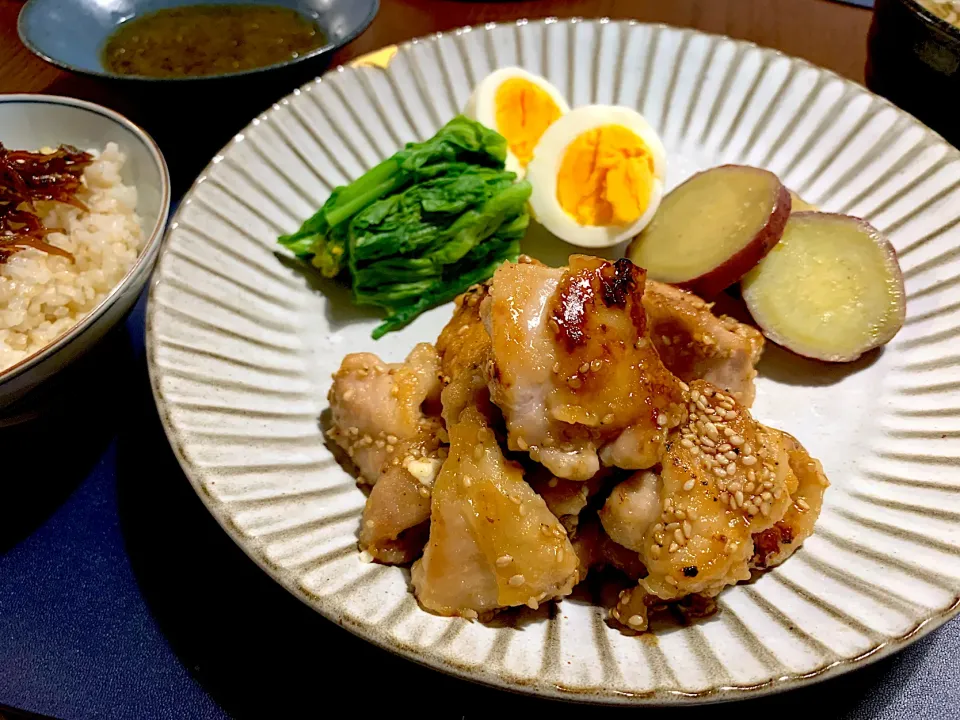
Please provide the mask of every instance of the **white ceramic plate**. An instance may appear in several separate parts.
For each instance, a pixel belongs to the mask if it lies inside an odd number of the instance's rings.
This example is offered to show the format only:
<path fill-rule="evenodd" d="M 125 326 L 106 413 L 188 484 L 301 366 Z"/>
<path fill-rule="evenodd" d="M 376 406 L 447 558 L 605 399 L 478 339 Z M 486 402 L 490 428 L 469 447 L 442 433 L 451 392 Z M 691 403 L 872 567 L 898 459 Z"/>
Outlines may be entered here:
<path fill-rule="evenodd" d="M 896 650 L 954 615 L 960 590 L 960 154 L 904 113 L 849 81 L 771 50 L 687 30 L 622 22 L 549 20 L 461 30 L 402 45 L 388 66 L 339 68 L 273 106 L 217 156 L 186 198 L 171 228 L 153 285 L 148 322 L 149 359 L 156 399 L 172 445 L 197 492 L 234 540 L 274 578 L 317 611 L 384 647 L 464 677 L 525 692 L 610 703 L 723 700 L 779 690 L 838 673 Z M 407 141 L 429 137 L 464 105 L 474 83 L 492 69 L 516 63 L 546 76 L 576 105 L 599 101 L 639 108 L 659 131 L 670 154 L 669 186 L 699 169 L 730 162 L 767 166 L 806 199 L 827 210 L 861 215 L 889 234 L 900 255 L 909 296 L 907 325 L 883 352 L 852 365 L 829 366 L 807 361 L 770 346 L 762 362 L 755 416 L 794 434 L 822 461 L 832 482 L 816 535 L 783 567 L 723 593 L 716 617 L 644 641 L 606 628 L 603 609 L 570 599 L 519 627 L 496 627 L 433 616 L 419 609 L 409 590 L 406 570 L 360 562 L 355 538 L 364 496 L 327 450 L 318 425 L 331 375 L 346 352 L 368 350 L 399 361 L 415 342 L 434 339 L 451 311 L 439 308 L 377 343 L 369 338 L 378 318 L 351 306 L 343 289 L 310 278 L 278 254 L 274 239 L 314 212 L 334 186 L 350 181 Z"/>

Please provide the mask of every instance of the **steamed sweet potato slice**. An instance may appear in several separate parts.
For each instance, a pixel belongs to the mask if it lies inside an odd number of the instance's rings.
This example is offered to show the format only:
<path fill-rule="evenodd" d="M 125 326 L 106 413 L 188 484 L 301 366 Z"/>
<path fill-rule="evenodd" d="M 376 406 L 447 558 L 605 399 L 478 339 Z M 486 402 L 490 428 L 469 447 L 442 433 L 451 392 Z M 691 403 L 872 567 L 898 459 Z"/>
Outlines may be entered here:
<path fill-rule="evenodd" d="M 864 220 L 837 214 L 805 212 L 792 214 L 781 241 L 742 281 L 743 296 L 752 315 L 766 337 L 800 355 L 832 362 L 853 361 L 867 351 L 887 343 L 901 329 L 905 316 L 905 294 L 902 276 L 894 249 L 883 235 Z"/>
<path fill-rule="evenodd" d="M 773 173 L 754 167 L 726 165 L 698 173 L 673 190 L 665 197 L 655 218 L 630 245 L 627 255 L 635 264 L 646 269 L 650 278 L 690 289 L 705 297 L 714 296 L 737 281 L 761 260 L 780 238 L 791 209 L 790 193 Z"/>

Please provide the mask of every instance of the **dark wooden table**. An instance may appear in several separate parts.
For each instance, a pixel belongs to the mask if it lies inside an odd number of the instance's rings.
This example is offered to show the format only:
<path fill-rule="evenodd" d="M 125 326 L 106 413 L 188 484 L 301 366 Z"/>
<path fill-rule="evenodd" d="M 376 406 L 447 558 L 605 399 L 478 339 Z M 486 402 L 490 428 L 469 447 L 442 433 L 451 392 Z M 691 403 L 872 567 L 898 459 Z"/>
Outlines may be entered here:
<path fill-rule="evenodd" d="M 0 526 L 0 720 L 8 715 L 4 703 L 65 718 L 281 718 L 322 716 L 351 701 L 364 714 L 416 712 L 420 717 L 477 718 L 547 715 L 552 718 L 606 718 L 622 714 L 517 697 L 452 679 L 378 650 L 325 621 L 268 578 L 222 532 L 185 481 L 163 435 L 150 394 L 143 354 L 143 302 L 104 354 L 110 394 L 67 451 L 45 461 L 44 472 L 0 474 L 4 484 L 36 489 L 31 507 L 7 504 Z M 364 35 L 335 55 L 333 63 L 344 63 L 377 48 L 423 34 L 470 24 L 547 15 L 626 18 L 697 28 L 774 47 L 862 82 L 869 11 L 819 0 L 561 0 L 473 3 L 432 0 L 382 0 L 382 12 Z M 292 83 L 226 93 L 212 101 L 183 93 L 148 99 L 127 88 L 65 74 L 33 57 L 17 40 L 15 22 L 23 0 L 0 0 L 0 92 L 45 92 L 91 99 L 132 115 L 159 138 L 181 189 L 218 148 L 255 114 L 292 89 Z M 720 711 L 791 717 L 798 711 L 847 720 L 960 719 L 960 623 L 953 622 L 895 656 L 841 678 L 781 696 L 721 709 L 630 710 L 652 720 L 698 718 Z M 197 135 L 193 142 L 173 141 L 184 128 Z M 0 447 L 20 442 L 8 434 L 0 437 Z"/>

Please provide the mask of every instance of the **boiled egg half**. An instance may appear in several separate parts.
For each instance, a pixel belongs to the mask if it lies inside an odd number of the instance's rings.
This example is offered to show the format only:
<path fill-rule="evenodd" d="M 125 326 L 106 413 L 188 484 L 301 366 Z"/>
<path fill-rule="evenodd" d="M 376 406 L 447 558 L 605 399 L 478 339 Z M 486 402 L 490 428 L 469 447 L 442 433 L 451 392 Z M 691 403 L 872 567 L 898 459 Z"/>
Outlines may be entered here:
<path fill-rule="evenodd" d="M 652 219 L 661 201 L 666 173 L 666 153 L 657 134 L 640 113 L 626 107 L 593 105 L 574 109 L 557 120 L 544 131 L 527 167 L 526 177 L 533 186 L 530 207 L 535 219 L 554 235 L 577 246 L 597 248 L 615 245 L 638 234 Z"/>
<path fill-rule="evenodd" d="M 569 110 L 569 106 L 559 91 L 544 78 L 517 67 L 509 67 L 494 71 L 479 83 L 464 109 L 464 115 L 500 133 L 507 141 L 508 147 L 506 169 L 516 173 L 520 179 L 524 177 L 526 167 L 533 156 L 534 149 L 546 129 Z"/>

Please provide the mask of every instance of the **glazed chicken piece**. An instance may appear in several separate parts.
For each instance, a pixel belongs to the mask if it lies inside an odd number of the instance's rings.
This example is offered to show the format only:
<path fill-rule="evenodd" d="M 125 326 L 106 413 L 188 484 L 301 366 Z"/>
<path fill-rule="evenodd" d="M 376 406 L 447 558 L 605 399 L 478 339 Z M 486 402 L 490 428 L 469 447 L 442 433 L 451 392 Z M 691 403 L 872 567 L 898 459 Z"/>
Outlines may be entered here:
<path fill-rule="evenodd" d="M 726 315 L 717 316 L 713 314 L 711 305 L 693 294 L 660 282 L 648 280 L 643 298 L 643 304 L 647 314 L 650 337 L 666 367 L 685 382 L 702 379 L 731 395 L 743 406 L 750 407 L 755 397 L 754 379 L 757 374 L 755 367 L 762 353 L 765 340 L 759 331 Z"/>
<path fill-rule="evenodd" d="M 791 496 L 791 503 L 782 519 L 773 526 L 754 536 L 754 555 L 751 567 L 762 569 L 775 567 L 792 555 L 813 532 L 815 523 L 821 511 L 824 493 L 829 484 L 820 462 L 812 457 L 794 437 L 783 431 L 779 431 L 788 454 L 790 468 L 798 479 L 797 489 Z"/>
<path fill-rule="evenodd" d="M 490 297 L 482 303 L 481 314 L 492 341 L 491 359 L 486 368 L 492 399 L 503 413 L 507 425 L 509 449 L 527 452 L 559 478 L 582 481 L 595 476 L 602 464 L 629 469 L 645 469 L 658 463 L 668 431 L 685 419 L 681 382 L 666 369 L 646 336 L 646 321 L 642 303 L 645 273 L 625 258 L 613 263 L 585 256 L 571 256 L 569 268 L 554 269 L 531 263 L 503 263 L 493 276 Z"/>
<path fill-rule="evenodd" d="M 787 512 L 798 485 L 783 436 L 753 420 L 740 404 L 705 381 L 696 381 L 690 385 L 688 422 L 673 434 L 661 464 L 659 512 L 643 534 L 640 555 L 649 573 L 634 591 L 626 591 L 611 616 L 636 630 L 646 629 L 647 618 L 642 609 L 660 601 L 673 601 L 687 595 L 713 597 L 728 585 L 749 579 L 754 549 L 753 536 L 768 529 Z M 623 511 L 642 506 L 646 512 L 634 514 L 639 520 L 650 523 L 647 500 L 650 484 L 641 482 L 634 491 L 644 497 L 635 503 L 616 499 L 616 491 L 604 508 L 604 526 L 614 519 L 624 524 Z M 631 541 L 641 533 L 640 527 L 631 532 Z"/>
<path fill-rule="evenodd" d="M 419 456 L 436 447 L 437 412 L 440 389 L 438 355 L 432 344 L 420 343 L 412 350 L 404 363 L 386 364 L 372 353 L 356 353 L 347 355 L 336 373 L 328 395 L 332 416 L 332 426 L 328 434 L 349 456 L 360 471 L 362 480 L 370 484 L 377 484 L 386 465 L 398 465 L 394 460 L 411 454 Z"/>
<path fill-rule="evenodd" d="M 527 480 L 533 490 L 543 498 L 548 508 L 562 523 L 570 535 L 574 535 L 578 526 L 580 513 L 586 508 L 591 497 L 601 490 L 610 473 L 608 469 L 602 468 L 594 477 L 584 481 L 573 481 L 555 477 L 548 472 L 544 472 L 528 476 Z"/>
<path fill-rule="evenodd" d="M 469 405 L 449 428 L 451 447 L 433 489 L 429 540 L 422 558 L 413 565 L 412 583 L 421 606 L 440 615 L 458 615 L 472 620 L 504 607 L 527 605 L 535 609 L 540 603 L 569 594 L 578 578 L 578 560 L 564 529 L 524 480 L 520 466 L 505 459 L 483 414 L 475 407 Z"/>
<path fill-rule="evenodd" d="M 648 529 L 655 523 L 661 512 L 661 499 L 662 483 L 659 475 L 651 471 L 643 471 L 634 474 L 614 488 L 599 513 L 599 518 L 607 535 L 619 545 L 639 553 L 643 550 L 644 539 Z"/>
<path fill-rule="evenodd" d="M 393 563 L 409 562 L 419 553 L 426 536 L 425 528 L 419 526 L 428 520 L 430 511 L 429 488 L 440 466 L 439 371 L 439 360 L 433 346 L 423 343 L 413 349 L 404 363 L 385 364 L 374 354 L 358 353 L 345 356 L 328 395 L 332 413 L 332 425 L 327 435 L 347 453 L 359 470 L 361 481 L 374 485 L 366 504 L 361 522 L 360 547 L 382 562 Z"/>
<path fill-rule="evenodd" d="M 449 425 L 454 424 L 467 406 L 474 405 L 489 409 L 489 394 L 483 369 L 488 359 L 491 342 L 480 316 L 481 301 L 488 295 L 489 285 L 472 286 L 468 291 L 456 298 L 453 316 L 438 337 L 437 348 L 440 358 L 440 375 L 443 386 L 441 398 L 444 420 Z"/>

